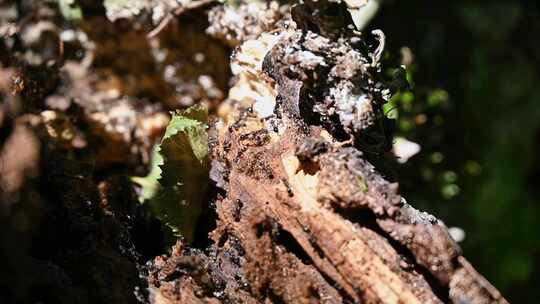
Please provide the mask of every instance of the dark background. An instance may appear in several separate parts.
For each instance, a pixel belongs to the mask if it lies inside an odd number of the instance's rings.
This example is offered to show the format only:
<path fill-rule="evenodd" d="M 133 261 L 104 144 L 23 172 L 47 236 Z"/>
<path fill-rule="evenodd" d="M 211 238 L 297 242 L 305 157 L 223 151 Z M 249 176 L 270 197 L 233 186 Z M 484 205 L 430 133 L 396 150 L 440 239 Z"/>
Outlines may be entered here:
<path fill-rule="evenodd" d="M 466 233 L 466 239 L 460 243 L 467 258 L 513 303 L 536 302 L 535 290 L 540 284 L 540 228 L 540 15 L 537 1 L 414 1 L 385 1 L 368 29 L 381 28 L 387 35 L 387 60 L 390 64 L 400 64 L 402 47 L 408 47 L 414 56 L 414 62 L 408 66 L 409 79 L 413 84 L 413 92 L 398 94 L 386 111 L 398 116 L 398 134 L 421 145 L 422 150 L 399 169 L 399 179 L 402 192 L 409 202 L 436 214 L 450 227 L 461 227 Z"/>

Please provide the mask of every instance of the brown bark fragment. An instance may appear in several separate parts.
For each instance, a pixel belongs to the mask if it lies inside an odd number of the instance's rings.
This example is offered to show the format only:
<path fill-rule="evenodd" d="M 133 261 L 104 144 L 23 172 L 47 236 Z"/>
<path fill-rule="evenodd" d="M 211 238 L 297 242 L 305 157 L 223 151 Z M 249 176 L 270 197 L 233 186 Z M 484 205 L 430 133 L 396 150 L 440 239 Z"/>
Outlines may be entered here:
<path fill-rule="evenodd" d="M 450 298 L 453 303 L 470 303 L 474 304 L 495 303 L 507 303 L 498 290 L 494 287 L 474 269 L 466 259 L 462 257 L 458 257 L 458 262 L 461 267 L 456 271 L 450 282 Z"/>

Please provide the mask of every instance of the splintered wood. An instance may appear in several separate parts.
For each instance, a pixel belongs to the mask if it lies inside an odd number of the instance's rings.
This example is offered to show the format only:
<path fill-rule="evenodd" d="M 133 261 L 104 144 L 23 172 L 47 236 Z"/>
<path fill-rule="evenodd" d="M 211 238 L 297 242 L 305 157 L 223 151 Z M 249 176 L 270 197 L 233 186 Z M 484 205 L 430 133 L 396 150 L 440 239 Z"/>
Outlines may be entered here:
<path fill-rule="evenodd" d="M 386 142 L 367 146 L 362 142 L 368 134 L 380 132 L 381 108 L 392 92 L 382 79 L 378 53 L 384 44 L 384 36 L 374 37 L 380 45 L 372 46 L 353 33 L 337 35 L 330 30 L 320 30 L 328 20 L 302 15 L 294 15 L 293 20 L 284 20 L 270 32 L 242 44 L 234 56 L 232 65 L 237 81 L 219 112 L 220 120 L 212 128 L 212 168 L 210 176 L 221 190 L 215 202 L 217 216 L 216 227 L 210 234 L 212 241 L 208 256 L 179 244 L 171 257 L 159 263 L 175 265 L 174 258 L 190 256 L 204 256 L 203 271 L 211 283 L 203 283 L 200 271 L 185 271 L 175 287 L 199 296 L 193 300 L 175 298 L 170 286 L 153 286 L 155 303 L 494 303 L 508 303 L 462 256 L 459 247 L 451 238 L 444 224 L 433 216 L 415 209 L 400 198 L 397 183 L 387 181 L 365 157 L 366 151 L 386 151 Z M 150 277 L 155 277 L 166 268 L 156 265 Z"/>

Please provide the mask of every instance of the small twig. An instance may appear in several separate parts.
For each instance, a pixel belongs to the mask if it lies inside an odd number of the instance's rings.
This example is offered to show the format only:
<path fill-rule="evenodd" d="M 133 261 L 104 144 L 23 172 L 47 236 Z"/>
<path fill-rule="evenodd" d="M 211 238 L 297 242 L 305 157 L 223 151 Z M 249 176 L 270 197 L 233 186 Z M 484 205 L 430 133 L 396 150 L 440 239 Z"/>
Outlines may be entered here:
<path fill-rule="evenodd" d="M 158 25 L 151 31 L 147 34 L 147 38 L 150 39 L 155 37 L 172 21 L 174 17 L 177 17 L 190 10 L 199 8 L 217 1 L 218 0 L 201 0 L 197 1 L 191 2 L 183 6 L 178 7 L 164 17 Z"/>
<path fill-rule="evenodd" d="M 157 27 L 156 27 L 151 31 L 147 34 L 147 38 L 149 39 L 153 38 L 159 34 L 168 24 L 172 19 L 174 14 L 170 13 L 163 19 L 162 20 L 158 25 Z"/>
<path fill-rule="evenodd" d="M 354 143 L 354 137 L 350 135 L 349 134 L 349 139 L 348 139 L 344 141 L 339 141 L 333 144 L 333 146 L 339 148 L 349 145 L 353 145 Z"/>

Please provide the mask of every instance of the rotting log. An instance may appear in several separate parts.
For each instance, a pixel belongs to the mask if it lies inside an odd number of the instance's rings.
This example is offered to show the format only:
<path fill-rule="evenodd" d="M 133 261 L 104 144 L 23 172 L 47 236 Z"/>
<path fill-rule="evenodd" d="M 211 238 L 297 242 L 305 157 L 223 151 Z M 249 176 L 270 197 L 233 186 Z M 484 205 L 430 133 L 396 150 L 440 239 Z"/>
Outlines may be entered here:
<path fill-rule="evenodd" d="M 291 6 L 275 1 L 140 1 L 147 8 L 133 9 L 128 5 L 111 15 L 102 1 L 76 0 L 84 19 L 71 22 L 62 17 L 55 1 L 9 1 L 1 6 L 6 21 L 0 27 L 0 70 L 0 122 L 3 144 L 0 150 L 0 245 L 3 257 L 0 300 L 15 302 L 103 303 L 134 303 L 147 297 L 137 278 L 147 270 L 140 263 L 162 251 L 160 224 L 138 202 L 131 182 L 124 175 L 142 174 L 149 162 L 151 147 L 168 122 L 166 111 L 195 103 L 207 104 L 216 115 L 209 128 L 212 167 L 209 176 L 213 181 L 193 245 L 179 241 L 170 254 L 155 257 L 147 269 L 148 299 L 153 303 L 506 303 L 503 297 L 466 260 L 440 220 L 415 209 L 399 195 L 398 184 L 381 172 L 393 136 L 381 107 L 399 87 L 399 81 L 386 81 L 381 66 L 385 38 L 382 31 L 356 33 L 348 10 L 359 8 L 368 1 L 318 1 L 304 0 L 302 5 Z M 226 100 L 221 101 L 230 79 L 229 69 L 235 80 Z M 159 24 L 152 24 L 151 18 L 166 13 L 168 7 L 171 11 Z M 64 40 L 62 32 L 76 37 Z M 229 66 L 230 47 L 234 54 Z"/>
<path fill-rule="evenodd" d="M 243 43 L 237 50 L 232 63 L 237 82 L 219 111 L 220 119 L 211 125 L 212 168 L 210 176 L 220 190 L 215 199 L 216 223 L 210 234 L 213 243 L 206 254 L 179 241 L 170 256 L 157 257 L 149 272 L 150 298 L 153 303 L 507 303 L 500 293 L 469 264 L 441 221 L 429 214 L 416 210 L 399 195 L 397 183 L 388 181 L 369 160 L 389 149 L 385 133 L 382 106 L 392 93 L 392 88 L 381 76 L 380 61 L 385 39 L 381 31 L 374 31 L 371 35 L 336 31 L 336 22 L 314 13 L 315 2 L 308 1 L 301 7 L 292 8 L 292 17 L 286 17 L 271 30 Z M 380 138 L 374 145 L 372 138 Z"/>

